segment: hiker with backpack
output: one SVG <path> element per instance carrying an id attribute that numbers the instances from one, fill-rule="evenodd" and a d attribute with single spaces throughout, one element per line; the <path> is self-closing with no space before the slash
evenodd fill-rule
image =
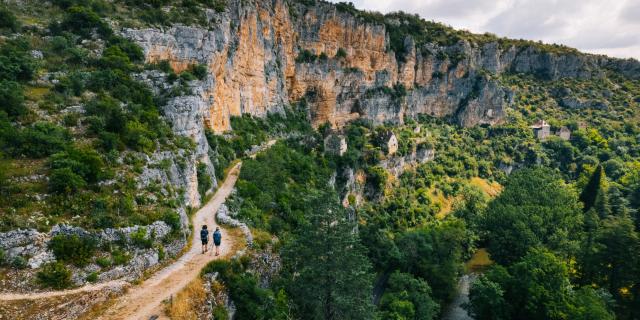
<path id="1" fill-rule="evenodd" d="M 219 254 L 219 248 L 221 244 L 221 240 L 222 236 L 219 227 L 216 227 L 216 230 L 213 235 L 214 244 L 216 248 L 216 252 L 215 255 L 218 256 Z"/>
<path id="2" fill-rule="evenodd" d="M 203 225 L 201 230 L 200 232 L 200 236 L 202 244 L 202 254 L 203 254 L 208 251 L 208 239 L 209 233 L 207 225 Z"/>

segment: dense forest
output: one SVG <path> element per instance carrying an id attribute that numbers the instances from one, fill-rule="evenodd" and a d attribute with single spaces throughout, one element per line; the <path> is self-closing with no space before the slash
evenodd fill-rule
<path id="1" fill-rule="evenodd" d="M 640 81 L 605 68 L 602 77 L 549 79 L 538 75 L 512 72 L 491 76 L 511 91 L 513 102 L 501 124 L 462 127 L 450 119 L 423 115 L 396 123 L 379 124 L 360 118 L 338 129 L 327 123 L 314 128 L 309 121 L 310 109 L 305 98 L 264 117 L 232 116 L 230 132 L 205 132 L 215 174 L 197 162 L 198 191 L 203 198 L 236 160 L 244 161 L 235 192 L 226 205 L 250 227 L 255 240 L 245 255 L 210 263 L 201 275 L 216 273 L 235 306 L 235 319 L 440 319 L 457 295 L 460 276 L 473 273 L 466 311 L 475 319 L 640 319 Z M 48 246 L 57 260 L 42 266 L 33 282 L 39 287 L 60 289 L 73 286 L 70 270 L 97 263 L 104 271 L 129 262 L 131 248 L 152 249 L 166 255 L 159 243 L 181 239 L 179 210 L 186 191 L 152 183 L 140 190 L 137 179 L 157 151 L 177 154 L 177 167 L 184 167 L 197 146 L 191 138 L 174 134 L 161 109 L 168 99 L 190 94 L 190 82 L 207 78 L 206 66 L 195 63 L 176 73 L 167 61 L 147 64 L 141 47 L 112 29 L 112 19 L 130 27 L 204 23 L 203 7 L 224 12 L 226 0 L 184 0 L 168 11 L 163 9 L 170 1 L 90 1 L 54 0 L 34 17 L 10 3 L 0 7 L 0 232 L 21 229 L 48 231 L 61 222 L 94 231 L 163 221 L 174 229 L 162 242 L 139 231 L 129 241 L 101 247 L 91 236 L 55 236 Z M 468 33 L 400 12 L 386 15 L 356 10 L 352 4 L 340 3 L 335 9 L 355 16 L 365 22 L 388 26 L 390 49 L 402 61 L 405 36 L 412 35 L 417 45 L 499 41 L 501 46 L 531 46 L 556 54 L 580 54 L 572 48 Z M 166 73 L 169 86 L 155 92 L 135 75 L 147 70 Z M 255 264 L 255 256 L 275 256 L 281 263 L 265 282 Z M 25 257 L 9 258 L 0 248 L 1 280 L 12 270 L 26 269 Z M 531 126 L 544 119 L 552 133 L 567 130 L 571 137 L 537 136 Z M 250 159 L 245 152 L 272 139 L 279 140 L 274 146 Z M 303 64 L 326 58 L 302 50 L 296 60 Z M 402 86 L 381 89 L 401 100 L 408 94 Z M 326 141 L 345 138 L 346 150 L 336 153 Z M 592 101 L 588 107 L 570 107 L 568 98 Z M 229 316 L 224 305 L 213 308 L 215 320 Z M 41 19 L 47 28 L 32 27 L 28 19 Z M 397 150 L 389 150 L 389 136 L 397 138 Z M 289 1 L 298 5 L 316 4 L 308 1 Z M 97 281 L 97 273 L 91 273 L 86 281 Z M 432 155 L 418 162 L 416 154 Z M 168 170 L 168 161 L 155 165 Z M 395 28 L 394 21 L 406 22 Z M 55 79 L 42 79 L 43 73 Z"/>

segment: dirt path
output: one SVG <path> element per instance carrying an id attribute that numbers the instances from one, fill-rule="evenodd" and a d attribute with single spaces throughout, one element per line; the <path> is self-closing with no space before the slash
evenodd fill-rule
<path id="1" fill-rule="evenodd" d="M 176 262 L 158 272 L 138 286 L 133 287 L 102 315 L 97 319 L 148 319 L 152 316 L 162 314 L 162 302 L 169 299 L 177 293 L 191 281 L 198 276 L 201 270 L 211 261 L 228 255 L 233 245 L 234 239 L 224 236 L 230 234 L 223 231 L 223 240 L 221 248 L 221 255 L 217 257 L 211 252 L 202 255 L 199 237 L 195 236 L 193 238 L 191 249 Z M 215 214 L 220 206 L 224 202 L 233 189 L 238 178 L 241 163 L 239 163 L 230 170 L 227 178 L 217 191 L 212 199 L 202 208 L 196 214 L 193 219 L 193 224 L 196 231 L 204 224 L 208 225 L 210 230 L 214 230 L 217 225 L 215 218 Z"/>
<path id="2" fill-rule="evenodd" d="M 111 281 L 97 284 L 86 285 L 79 288 L 66 290 L 56 291 L 52 291 L 40 292 L 28 294 L 16 294 L 8 293 L 0 294 L 0 301 L 32 300 L 44 299 L 75 294 L 83 292 L 89 292 L 108 289 L 109 288 L 118 288 L 123 287 L 128 285 L 128 281 L 120 280 Z"/>

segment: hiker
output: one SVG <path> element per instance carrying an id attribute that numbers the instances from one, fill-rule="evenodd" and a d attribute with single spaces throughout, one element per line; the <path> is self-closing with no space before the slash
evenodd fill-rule
<path id="1" fill-rule="evenodd" d="M 221 244 L 221 240 L 222 236 L 219 227 L 216 227 L 216 230 L 213 235 L 214 244 L 216 248 L 216 252 L 215 255 L 218 256 L 219 254 L 219 248 Z"/>
<path id="2" fill-rule="evenodd" d="M 202 252 L 203 254 L 208 251 L 208 239 L 209 233 L 207 225 L 203 225 L 201 230 L 200 232 L 200 236 L 202 244 Z"/>

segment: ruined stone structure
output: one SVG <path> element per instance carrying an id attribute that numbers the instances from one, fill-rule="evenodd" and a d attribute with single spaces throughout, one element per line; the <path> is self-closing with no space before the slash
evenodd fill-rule
<path id="1" fill-rule="evenodd" d="M 540 140 L 546 140 L 551 134 L 551 128 L 549 124 L 545 121 L 544 120 L 540 120 L 540 121 L 530 127 L 534 130 L 533 131 L 535 136 Z"/>
<path id="2" fill-rule="evenodd" d="M 557 133 L 557 134 L 562 140 L 569 141 L 571 138 L 571 130 L 565 126 L 564 126 L 560 128 L 560 129 Z"/>
<path id="3" fill-rule="evenodd" d="M 346 139 L 343 135 L 333 134 L 329 134 L 324 140 L 324 149 L 326 153 L 341 156 L 347 152 L 348 148 L 347 144 Z"/>

